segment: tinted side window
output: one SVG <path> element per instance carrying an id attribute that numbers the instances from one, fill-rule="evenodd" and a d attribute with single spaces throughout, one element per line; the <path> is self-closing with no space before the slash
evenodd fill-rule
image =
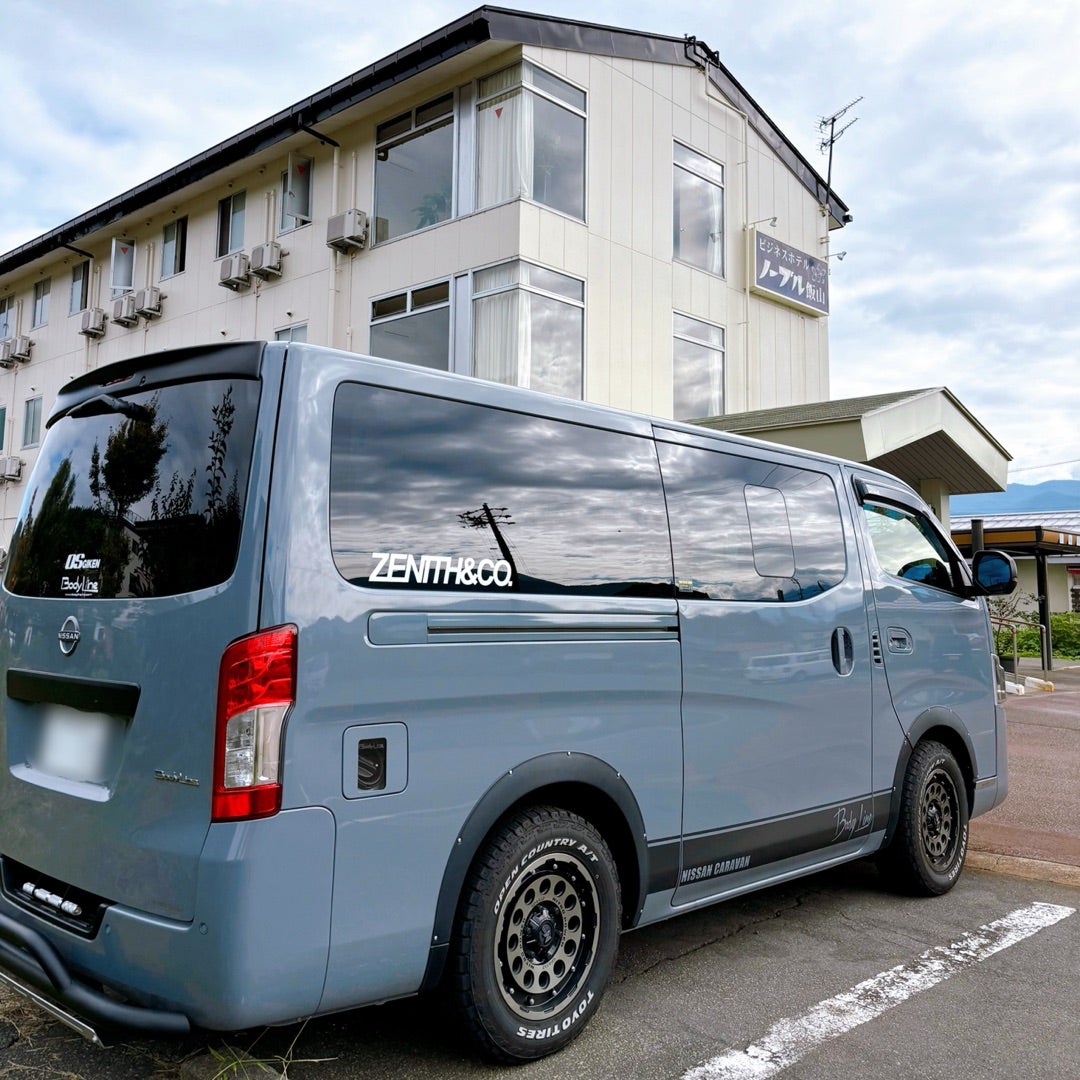
<path id="1" fill-rule="evenodd" d="M 673 596 L 672 569 L 658 464 L 651 440 L 481 406 L 356 384 L 341 385 L 335 403 L 331 459 L 330 529 L 333 555 L 340 574 L 356 585 L 420 589 L 645 596 Z"/>
<path id="2" fill-rule="evenodd" d="M 659 450 L 668 501 L 676 582 L 681 597 L 737 601 L 791 602 L 810 598 L 838 585 L 847 571 L 843 528 L 834 482 L 826 474 L 710 450 L 661 443 Z"/>
<path id="3" fill-rule="evenodd" d="M 954 589 L 955 583 L 951 567 L 952 560 L 946 546 L 927 519 L 919 514 L 890 506 L 864 504 L 862 508 L 874 553 L 880 567 L 887 573 L 911 581 L 947 590 Z"/>

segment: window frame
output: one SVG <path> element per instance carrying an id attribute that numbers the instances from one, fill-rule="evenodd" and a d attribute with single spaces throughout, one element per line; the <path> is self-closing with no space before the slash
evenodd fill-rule
<path id="1" fill-rule="evenodd" d="M 372 167 L 372 211 L 371 224 L 372 246 L 388 243 L 405 236 L 409 236 L 454 219 L 458 213 L 458 187 L 457 164 L 459 153 L 460 123 L 458 94 L 455 89 L 436 95 L 404 111 L 391 116 L 375 125 Z M 389 159 L 379 154 L 387 154 L 395 148 L 420 139 L 444 127 L 452 128 L 449 166 L 450 183 L 449 204 L 446 215 L 426 224 L 382 238 L 378 237 L 379 207 L 379 164 Z M 449 98 L 449 111 L 437 113 L 429 119 L 418 120 L 420 114 L 437 106 Z M 388 128 L 392 129 L 380 138 L 379 131 Z"/>
<path id="2" fill-rule="evenodd" d="M 672 200 L 673 260 L 721 279 L 727 278 L 727 261 L 726 252 L 728 225 L 726 180 L 727 170 L 724 164 L 675 138 L 672 153 Z M 677 238 L 683 230 L 676 228 L 677 220 L 676 216 L 678 191 L 677 174 L 679 170 L 716 188 L 720 194 L 720 233 L 717 248 L 720 266 L 718 270 L 680 255 Z M 680 151 L 697 159 L 697 163 L 680 159 Z M 709 172 L 719 169 L 719 180 Z"/>
<path id="3" fill-rule="evenodd" d="M 6 297 L 0 298 L 0 340 L 5 340 L 12 336 L 13 331 L 12 320 L 15 309 L 15 297 L 12 295 Z"/>
<path id="4" fill-rule="evenodd" d="M 25 400 L 24 405 L 24 422 L 22 448 L 27 449 L 39 446 L 41 441 L 41 425 L 43 413 L 43 398 L 40 394 Z M 27 438 L 32 434 L 34 438 Z"/>
<path id="5" fill-rule="evenodd" d="M 279 192 L 279 209 L 277 235 L 283 235 L 292 232 L 311 224 L 312 218 L 314 171 L 314 160 L 309 156 L 290 152 L 287 167 L 282 171 Z M 296 165 L 301 162 L 307 163 L 307 181 L 306 200 L 303 207 L 298 207 L 299 212 L 295 213 L 286 210 L 289 202 L 290 181 Z"/>
<path id="6" fill-rule="evenodd" d="M 530 260 L 518 257 L 490 264 L 472 271 L 471 277 L 470 314 L 472 337 L 469 358 L 469 372 L 476 377 L 506 385 L 522 386 L 521 382 L 505 383 L 477 372 L 476 303 L 487 298 L 516 291 L 561 304 L 580 312 L 579 366 L 580 380 L 577 397 L 568 396 L 568 400 L 584 400 L 586 377 L 585 367 L 587 330 L 586 325 L 587 293 L 585 280 L 559 270 L 553 270 Z M 520 272 L 521 267 L 528 271 L 534 269 L 544 274 L 554 275 L 580 286 L 580 296 L 571 296 L 565 292 L 560 292 L 528 279 L 528 275 Z M 485 288 L 477 288 L 477 279 L 486 272 L 512 266 L 519 268 L 516 279 Z"/>
<path id="7" fill-rule="evenodd" d="M 308 327 L 308 322 L 301 322 L 277 329 L 274 334 L 274 341 L 283 341 L 289 343 L 307 343 L 308 339 L 307 335 Z M 297 332 L 303 335 L 297 338 Z"/>
<path id="8" fill-rule="evenodd" d="M 220 259 L 242 250 L 244 246 L 244 236 L 246 224 L 246 188 L 219 199 L 218 209 L 216 249 L 216 258 Z M 242 200 L 238 211 L 235 204 L 237 200 Z M 234 234 L 239 231 L 239 238 Z M 239 221 L 238 230 L 235 224 Z"/>
<path id="9" fill-rule="evenodd" d="M 476 79 L 472 113 L 475 132 L 475 170 L 473 180 L 477 210 L 486 210 L 521 198 L 576 221 L 588 222 L 588 148 L 589 128 L 587 91 L 564 77 L 548 70 L 534 61 L 523 56 L 510 64 L 505 65 Z M 526 93 L 532 94 L 580 119 L 583 125 L 581 173 L 582 194 L 580 215 L 536 198 L 535 177 L 530 192 L 514 194 L 488 202 L 481 202 L 481 146 L 479 118 L 486 105 L 498 99 Z M 539 82 L 527 77 L 532 73 L 538 73 L 543 78 L 563 85 L 582 99 L 578 105 Z M 486 92 L 483 89 L 484 82 L 515 68 L 519 69 L 516 81 L 506 86 Z M 536 149 L 534 124 L 534 140 L 528 151 L 535 156 Z"/>
<path id="10" fill-rule="evenodd" d="M 32 296 L 31 319 L 31 330 L 43 327 L 48 324 L 51 289 L 51 277 L 47 277 L 34 283 Z"/>
<path id="11" fill-rule="evenodd" d="M 89 284 L 91 269 L 91 260 L 83 260 L 72 265 L 70 297 L 69 295 L 69 315 L 78 314 L 87 309 L 89 302 Z"/>
<path id="12" fill-rule="evenodd" d="M 727 366 L 726 361 L 727 339 L 726 328 L 720 325 L 697 317 L 674 311 L 672 323 L 672 389 L 673 393 L 672 408 L 673 418 L 677 420 L 692 420 L 714 415 L 724 415 L 727 402 Z M 720 410 L 716 412 L 701 413 L 690 416 L 680 416 L 680 410 L 676 406 L 678 395 L 677 391 L 678 383 L 676 368 L 676 343 L 681 341 L 706 350 L 718 357 L 720 372 Z M 718 332 L 719 336 L 719 345 L 701 336 L 695 336 L 687 326 L 680 327 L 679 319 L 694 323 Z"/>
<path id="13" fill-rule="evenodd" d="M 137 256 L 137 245 L 134 240 L 123 237 L 113 237 L 111 242 L 110 259 L 110 296 L 114 299 L 134 290 L 135 268 Z M 120 280 L 122 270 L 128 270 L 124 280 Z M 130 254 L 123 252 L 124 245 L 128 247 Z"/>
<path id="14" fill-rule="evenodd" d="M 188 219 L 186 214 L 165 224 L 162 230 L 162 257 L 160 279 L 162 280 L 173 277 L 185 272 L 186 266 Z M 166 265 L 166 256 L 171 244 L 173 251 L 173 256 L 171 260 L 171 267 Z M 175 230 L 175 238 L 172 242 L 168 240 L 166 234 L 170 228 Z"/>
<path id="15" fill-rule="evenodd" d="M 370 298 L 369 305 L 369 351 L 378 356 L 371 344 L 371 332 L 377 326 L 386 326 L 396 322 L 403 322 L 414 317 L 445 309 L 448 313 L 448 323 L 446 343 L 446 367 L 430 367 L 428 370 L 454 371 L 454 286 L 452 278 L 442 278 Z M 446 285 L 446 297 L 416 306 L 415 301 L 416 294 L 442 286 Z M 376 315 L 376 306 L 402 297 L 405 305 L 403 309 L 382 315 Z M 422 368 L 429 365 L 414 365 Z"/>

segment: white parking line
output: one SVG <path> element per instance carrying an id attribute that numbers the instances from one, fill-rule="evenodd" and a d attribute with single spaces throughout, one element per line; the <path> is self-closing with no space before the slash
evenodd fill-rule
<path id="1" fill-rule="evenodd" d="M 1072 908 L 1036 902 L 967 934 L 950 945 L 930 949 L 911 964 L 897 966 L 813 1007 L 800 1017 L 782 1019 L 760 1041 L 742 1050 L 729 1050 L 687 1071 L 681 1080 L 763 1080 L 795 1063 L 815 1048 L 875 1018 L 914 995 L 1076 913 Z"/>

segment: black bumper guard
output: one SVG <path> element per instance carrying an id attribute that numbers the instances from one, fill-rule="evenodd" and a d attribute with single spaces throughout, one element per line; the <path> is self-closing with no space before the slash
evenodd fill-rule
<path id="1" fill-rule="evenodd" d="M 187 1017 L 181 1013 L 149 1008 L 118 1001 L 73 977 L 51 943 L 39 933 L 0 913 L 0 974 L 4 981 L 92 1041 L 100 1041 L 87 1025 L 79 1022 L 79 1017 L 104 1027 L 126 1029 L 147 1034 L 180 1036 L 190 1032 L 191 1024 Z M 65 1009 L 70 1009 L 75 1016 L 68 1016 Z"/>

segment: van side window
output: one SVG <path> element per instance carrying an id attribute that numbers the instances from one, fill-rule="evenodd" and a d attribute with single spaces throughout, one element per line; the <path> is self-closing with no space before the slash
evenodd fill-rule
<path id="1" fill-rule="evenodd" d="M 945 545 L 928 520 L 922 515 L 895 507 L 864 503 L 862 508 L 872 546 L 879 565 L 884 572 L 911 581 L 951 591 L 956 587 L 951 566 L 952 561 Z"/>
<path id="2" fill-rule="evenodd" d="M 337 391 L 333 420 L 330 486 L 330 533 L 334 560 L 340 573 L 354 585 L 440 590 L 480 590 L 486 593 L 566 593 L 673 597 L 674 590 L 663 494 L 654 446 L 649 439 L 456 401 L 346 382 Z"/>
<path id="3" fill-rule="evenodd" d="M 682 598 L 737 601 L 792 602 L 814 597 L 840 584 L 846 573 L 846 558 L 843 526 L 833 479 L 822 473 L 700 448 L 660 443 L 659 450 L 670 518 L 676 583 Z"/>

